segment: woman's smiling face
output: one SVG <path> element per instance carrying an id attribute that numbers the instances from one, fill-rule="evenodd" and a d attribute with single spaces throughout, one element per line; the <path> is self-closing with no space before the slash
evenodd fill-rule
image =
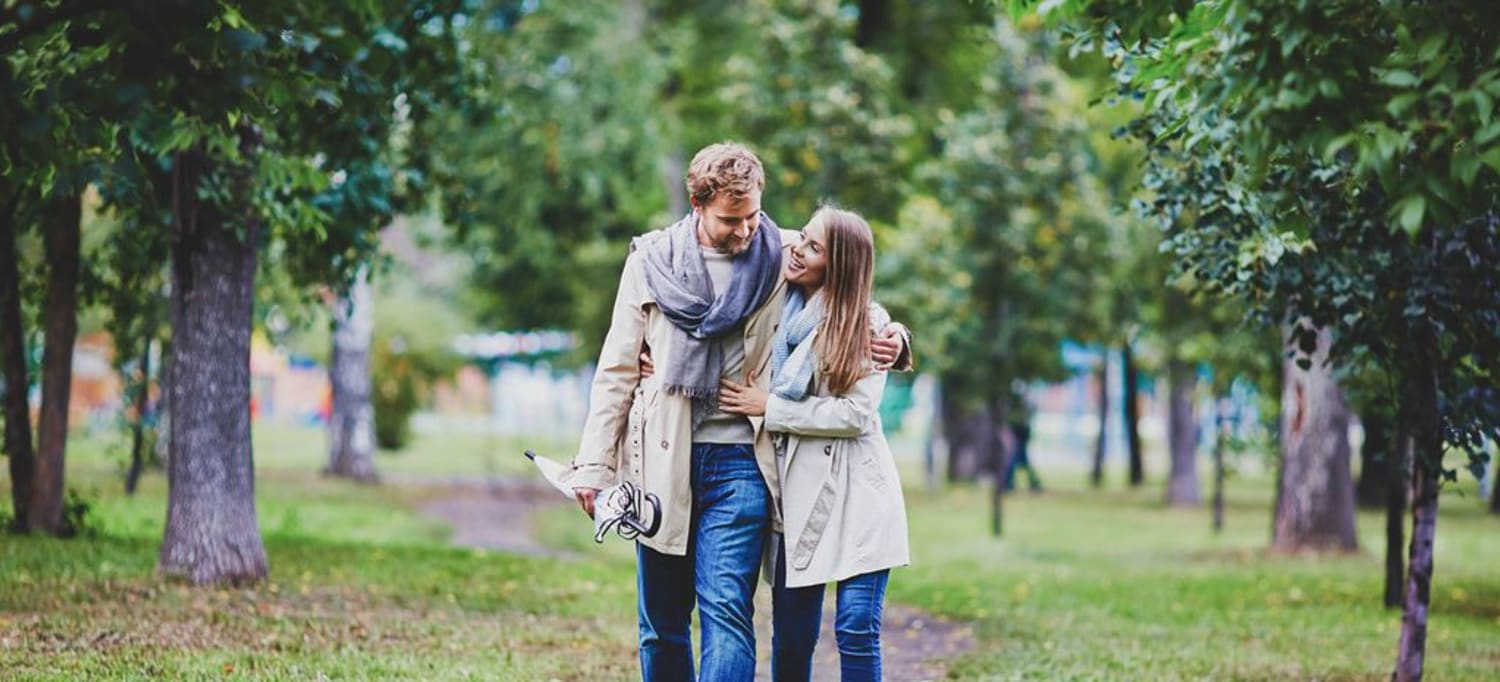
<path id="1" fill-rule="evenodd" d="M 828 260 L 827 249 L 827 232 L 822 220 L 816 217 L 803 228 L 800 234 L 800 241 L 792 246 L 784 263 L 784 275 L 787 282 L 801 287 L 810 294 L 820 288 L 825 281 Z"/>

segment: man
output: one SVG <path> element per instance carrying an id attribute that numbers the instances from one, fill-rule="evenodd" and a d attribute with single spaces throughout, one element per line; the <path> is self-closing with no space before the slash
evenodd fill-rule
<path id="1" fill-rule="evenodd" d="M 638 539 L 638 605 L 642 673 L 645 680 L 694 680 L 689 627 L 695 600 L 702 629 L 701 679 L 709 680 L 751 680 L 755 664 L 752 600 L 766 535 L 780 520 L 775 452 L 760 419 L 728 414 L 717 409 L 720 379 L 768 381 L 771 338 L 780 319 L 785 287 L 781 274 L 782 233 L 760 209 L 765 174 L 758 158 L 741 144 L 725 143 L 705 147 L 691 160 L 686 183 L 693 212 L 674 225 L 635 239 L 621 276 L 610 328 L 601 350 L 580 448 L 566 477 L 584 511 L 592 516 L 596 492 L 623 479 L 661 498 L 661 525 L 654 537 Z M 875 358 L 889 365 L 904 353 L 905 343 L 885 332 Z M 641 354 L 649 350 L 656 370 L 650 380 L 641 381 Z"/>

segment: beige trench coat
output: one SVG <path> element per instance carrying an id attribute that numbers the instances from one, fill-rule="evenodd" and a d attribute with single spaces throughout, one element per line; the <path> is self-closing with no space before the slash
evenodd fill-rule
<path id="1" fill-rule="evenodd" d="M 813 389 L 808 398 L 794 402 L 772 395 L 766 407 L 765 430 L 788 433 L 785 468 L 780 494 L 785 532 L 787 587 L 801 587 L 823 584 L 909 563 L 907 518 L 899 476 L 878 415 L 887 373 L 875 372 L 862 379 L 844 396 L 831 396 L 814 370 Z M 802 342 L 811 344 L 816 336 L 815 332 Z M 775 552 L 767 552 L 768 560 L 774 561 Z"/>
<path id="2" fill-rule="evenodd" d="M 690 399 L 663 391 L 659 374 L 641 381 L 639 355 L 644 346 L 649 347 L 658 368 L 673 362 L 669 340 L 672 323 L 658 308 L 646 284 L 638 252 L 626 258 L 609 329 L 600 354 L 590 396 L 590 404 L 579 449 L 563 482 L 573 487 L 607 488 L 625 479 L 661 499 L 663 519 L 655 537 L 638 539 L 648 547 L 666 554 L 685 555 L 689 538 L 692 504 L 690 481 L 692 434 Z M 762 388 L 769 384 L 770 342 L 779 323 L 785 297 L 785 282 L 781 281 L 764 304 L 751 315 L 744 326 L 745 368 L 754 369 Z M 760 417 L 753 417 L 756 458 L 771 495 L 773 526 L 780 529 L 777 468 L 773 446 Z M 784 244 L 796 234 L 783 231 Z"/>

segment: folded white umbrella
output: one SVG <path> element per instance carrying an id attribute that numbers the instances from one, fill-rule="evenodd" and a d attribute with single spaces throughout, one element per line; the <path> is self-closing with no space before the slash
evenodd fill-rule
<path id="1" fill-rule="evenodd" d="M 602 543 L 606 535 L 613 531 L 623 538 L 631 541 L 640 536 L 651 537 L 659 530 L 661 522 L 661 504 L 657 496 L 639 489 L 626 480 L 615 486 L 599 491 L 595 498 L 595 541 Z M 575 497 L 574 489 L 563 481 L 567 466 L 528 450 L 524 453 L 536 466 L 548 483 L 570 499 Z"/>
<path id="2" fill-rule="evenodd" d="M 570 499 L 575 497 L 572 487 L 563 482 L 563 476 L 568 470 L 567 466 L 546 457 L 538 455 L 530 450 L 526 450 L 524 455 L 535 464 L 545 480 L 564 495 Z"/>

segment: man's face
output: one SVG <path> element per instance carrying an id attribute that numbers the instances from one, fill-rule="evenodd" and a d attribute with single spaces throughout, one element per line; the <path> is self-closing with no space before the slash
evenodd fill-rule
<path id="1" fill-rule="evenodd" d="M 726 194 L 718 195 L 706 205 L 694 204 L 694 208 L 699 211 L 698 237 L 700 244 L 713 248 L 723 254 L 738 255 L 747 249 L 759 226 L 761 206 L 761 192 L 754 191 L 741 198 Z"/>

